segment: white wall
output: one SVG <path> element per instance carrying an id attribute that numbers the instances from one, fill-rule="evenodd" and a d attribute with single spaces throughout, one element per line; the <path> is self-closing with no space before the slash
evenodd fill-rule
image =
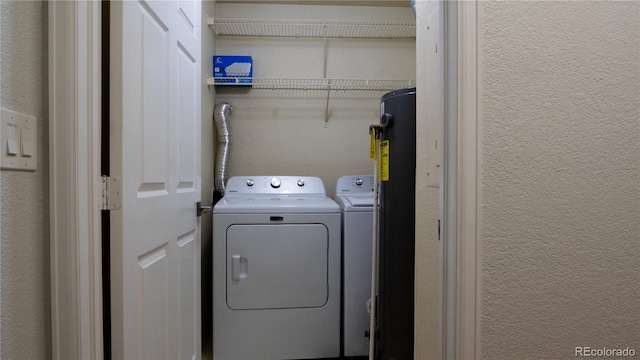
<path id="1" fill-rule="evenodd" d="M 440 33 L 438 3 L 434 1 L 418 1 L 416 8 L 417 15 L 416 44 L 416 79 L 417 83 L 416 106 L 416 240 L 415 279 L 415 345 L 414 358 L 418 360 L 438 359 L 439 346 L 438 341 L 439 271 L 439 246 L 437 225 L 439 216 L 438 157 L 435 141 L 440 135 L 440 71 L 439 55 L 436 51 Z"/>
<path id="2" fill-rule="evenodd" d="M 36 172 L 0 171 L 1 196 L 0 201 L 1 224 L 0 263 L 1 278 L 0 283 L 0 319 L 1 325 L 0 358 L 13 359 L 40 359 L 51 357 L 51 315 L 50 311 L 49 248 L 48 140 L 47 45 L 47 2 L 5 1 L 0 2 L 0 107 L 38 117 L 38 129 L 37 150 L 38 160 Z"/>
<path id="3" fill-rule="evenodd" d="M 480 217 L 481 267 L 481 354 L 486 359 L 552 359 L 573 357 L 576 346 L 640 349 L 640 163 L 640 2 L 479 2 L 479 93 L 481 185 Z"/>
<path id="4" fill-rule="evenodd" d="M 328 127 L 324 126 L 326 92 L 270 92 L 266 90 L 254 90 L 248 95 L 231 94 L 218 90 L 217 101 L 228 101 L 235 108 L 232 114 L 233 146 L 231 157 L 230 175 L 309 175 L 322 177 L 329 196 L 334 196 L 336 180 L 342 175 L 373 173 L 373 163 L 368 159 L 369 143 L 368 126 L 379 122 L 379 100 L 382 93 L 373 94 L 369 97 L 346 98 L 342 96 L 330 101 Z M 415 79 L 415 41 L 411 39 L 376 40 L 330 39 L 328 43 L 327 78 Z M 267 38 L 234 37 L 217 40 L 217 54 L 252 55 L 254 63 L 254 77 L 323 78 L 323 39 Z M 248 4 L 218 4 L 217 8 L 218 16 L 225 17 L 276 19 L 333 19 L 413 21 L 414 17 L 410 8 L 391 7 Z"/>

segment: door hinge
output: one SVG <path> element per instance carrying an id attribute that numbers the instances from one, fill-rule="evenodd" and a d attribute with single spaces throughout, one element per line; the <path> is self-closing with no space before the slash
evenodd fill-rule
<path id="1" fill-rule="evenodd" d="M 122 203 L 122 183 L 120 179 L 116 177 L 109 177 L 104 175 L 100 177 L 101 187 L 101 199 L 100 210 L 116 210 L 120 208 Z"/>
<path id="2" fill-rule="evenodd" d="M 202 205 L 201 202 L 197 202 L 196 207 L 196 214 L 199 218 L 202 214 L 205 214 L 212 213 L 213 209 L 213 205 Z"/>

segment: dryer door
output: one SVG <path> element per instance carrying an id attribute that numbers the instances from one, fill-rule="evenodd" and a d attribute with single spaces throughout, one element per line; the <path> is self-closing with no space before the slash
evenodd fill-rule
<path id="1" fill-rule="evenodd" d="M 227 272 L 226 279 L 228 307 L 235 310 L 252 309 L 308 308 L 324 306 L 328 299 L 328 230 L 323 224 L 279 224 L 277 225 L 232 225 L 227 230 Z"/>

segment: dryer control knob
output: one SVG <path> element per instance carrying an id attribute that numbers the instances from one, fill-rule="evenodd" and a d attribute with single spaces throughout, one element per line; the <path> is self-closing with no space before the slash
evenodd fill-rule
<path id="1" fill-rule="evenodd" d="M 357 186 L 361 186 L 363 184 L 363 180 L 359 178 L 358 177 L 355 181 L 355 183 Z"/>
<path id="2" fill-rule="evenodd" d="M 252 187 L 254 185 L 254 181 L 251 179 L 247 179 L 246 181 L 246 185 L 250 187 Z"/>
<path id="3" fill-rule="evenodd" d="M 281 184 L 281 180 L 279 178 L 275 177 L 273 178 L 272 178 L 270 183 L 272 188 L 279 188 Z"/>
<path id="4" fill-rule="evenodd" d="M 305 184 L 304 179 L 300 179 L 297 181 L 297 185 L 300 187 L 303 187 Z"/>

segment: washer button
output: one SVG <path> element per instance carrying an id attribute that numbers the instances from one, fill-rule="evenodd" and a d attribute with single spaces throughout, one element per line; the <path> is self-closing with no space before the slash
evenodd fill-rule
<path id="1" fill-rule="evenodd" d="M 359 178 L 358 177 L 355 181 L 355 183 L 357 186 L 361 186 L 363 184 L 363 180 Z"/>
<path id="2" fill-rule="evenodd" d="M 281 184 L 281 180 L 279 178 L 275 177 L 273 178 L 272 178 L 270 183 L 272 188 L 279 188 Z"/>
<path id="3" fill-rule="evenodd" d="M 297 181 L 297 185 L 300 187 L 303 187 L 305 184 L 304 179 L 300 179 Z"/>
<path id="4" fill-rule="evenodd" d="M 246 181 L 246 185 L 250 187 L 252 187 L 254 185 L 254 181 L 251 179 L 247 179 Z"/>

